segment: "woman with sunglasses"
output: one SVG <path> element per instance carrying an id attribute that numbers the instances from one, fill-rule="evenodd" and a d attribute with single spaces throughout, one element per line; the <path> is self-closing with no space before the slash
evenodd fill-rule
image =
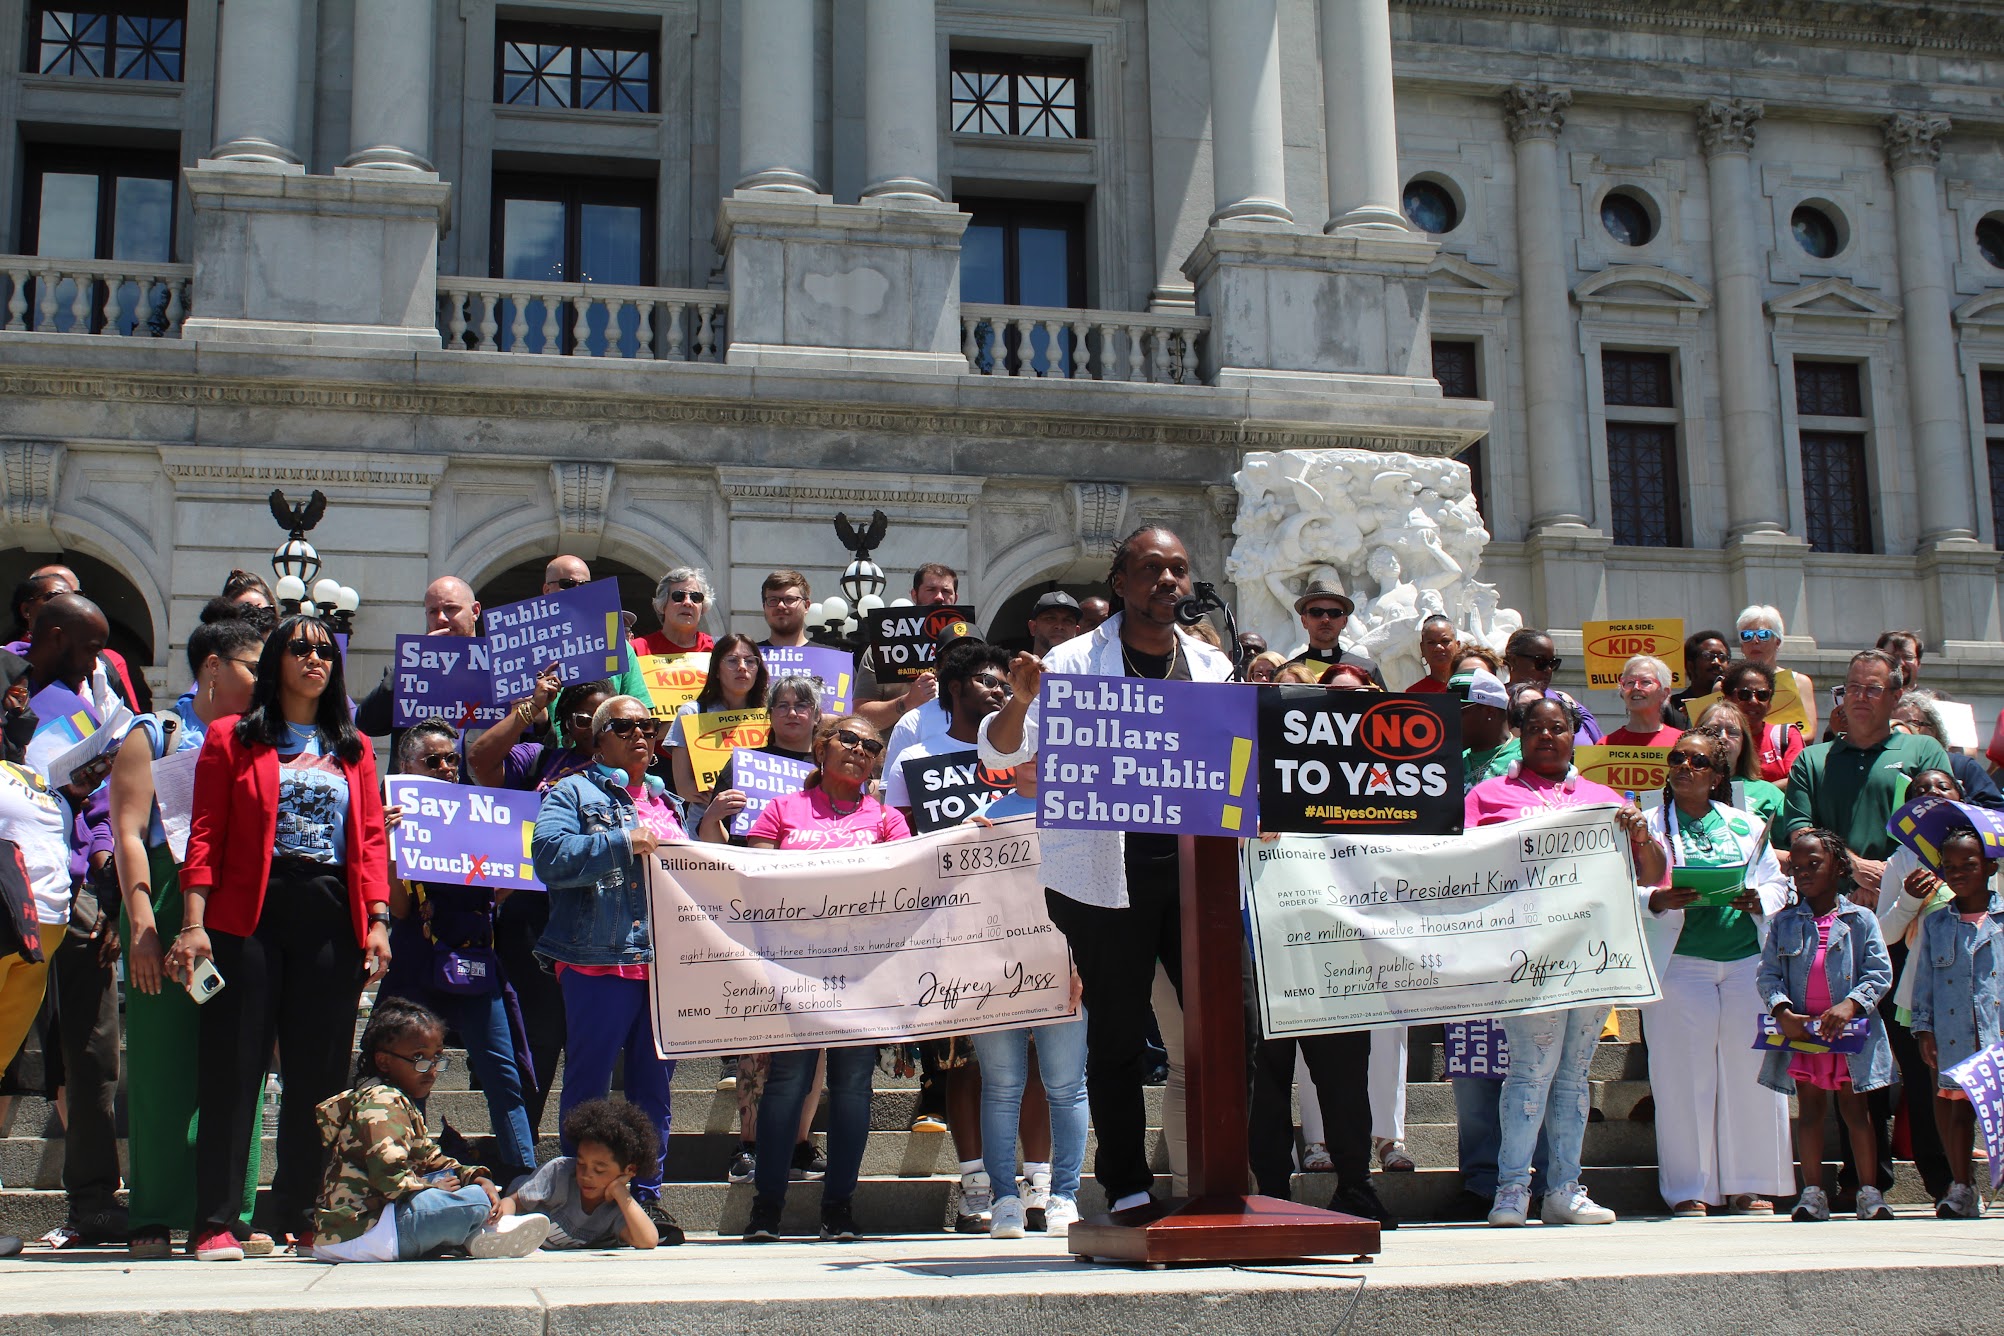
<path id="1" fill-rule="evenodd" d="M 270 1056 L 277 1043 L 283 1088 L 269 1216 L 277 1231 L 308 1238 L 323 1162 L 314 1108 L 345 1088 L 360 990 L 389 965 L 389 888 L 383 812 L 370 744 L 352 725 L 340 652 L 327 625 L 314 616 L 284 618 L 263 648 L 249 705 L 241 717 L 214 720 L 197 761 L 187 857 L 182 870 L 183 918 L 168 960 L 171 975 L 185 981 L 200 962 L 211 960 L 224 985 L 202 1008 L 196 1165 L 197 1218 L 194 1250 L 205 1260 L 239 1260 L 244 1254 L 232 1231 L 242 1209 L 243 1178 Z"/>
<path id="2" fill-rule="evenodd" d="M 667 572 L 658 583 L 651 604 L 661 624 L 659 629 L 632 641 L 636 655 L 667 656 L 710 651 L 714 644 L 712 635 L 699 629 L 705 610 L 714 595 L 703 570 L 691 567 L 677 567 Z"/>
<path id="3" fill-rule="evenodd" d="M 492 1167 L 502 1184 L 536 1169 L 535 1142 L 526 1111 L 525 1088 L 534 1084 L 519 1003 L 495 948 L 497 899 L 510 893 L 483 886 L 397 879 L 390 884 L 392 962 L 376 998 L 402 997 L 437 1014 L 462 1037 L 469 1065 L 484 1096 L 495 1141 Z M 455 783 L 460 779 L 459 732 L 443 720 L 428 720 L 405 730 L 395 749 L 395 772 Z M 393 830 L 401 823 L 401 808 L 388 807 L 385 826 Z"/>
<path id="4" fill-rule="evenodd" d="M 1778 661 L 1780 648 L 1785 635 L 1785 627 L 1779 610 L 1769 605 L 1750 605 L 1742 610 L 1735 622 L 1740 654 L 1746 659 L 1761 664 L 1777 675 L 1782 671 Z M 1807 674 L 1798 671 L 1793 673 L 1797 693 L 1801 699 L 1805 720 L 1802 730 L 1804 737 L 1816 735 L 1817 711 L 1814 680 Z"/>
<path id="5" fill-rule="evenodd" d="M 817 767 L 807 776 L 803 792 L 771 801 L 751 827 L 749 842 L 754 849 L 837 849 L 880 843 L 909 837 L 909 827 L 898 810 L 884 806 L 868 789 L 885 746 L 876 729 L 862 718 L 842 716 L 826 719 L 815 732 L 812 755 Z M 850 1243 L 859 1236 L 851 1206 L 870 1125 L 871 1078 L 879 1055 L 875 1044 L 826 1049 L 826 1079 L 828 1091 L 828 1165 L 823 1184 L 820 1238 Z M 813 1049 L 773 1053 L 758 1120 L 758 1141 L 767 1145 L 783 1144 L 798 1128 L 806 1095 L 821 1055 Z M 790 1170 L 786 1157 L 768 1155 L 757 1162 L 754 1201 L 744 1238 L 752 1242 L 777 1241 Z"/>
<path id="6" fill-rule="evenodd" d="M 706 680 L 697 697 L 680 706 L 663 745 L 670 759 L 676 792 L 687 803 L 705 802 L 715 785 L 703 785 L 695 772 L 684 728 L 689 717 L 714 712 L 764 708 L 766 704 L 769 672 L 754 641 L 747 635 L 732 633 L 715 642 L 712 648 Z"/>
<path id="7" fill-rule="evenodd" d="M 1804 733 L 1797 724 L 1770 724 L 1767 720 L 1775 694 L 1775 672 L 1768 666 L 1750 659 L 1732 662 L 1721 681 L 1721 694 L 1742 712 L 1756 742 L 1760 778 L 1785 790 L 1789 769 L 1806 745 Z"/>
<path id="8" fill-rule="evenodd" d="M 166 954 L 158 924 L 178 925 L 184 917 L 179 872 L 155 803 L 154 761 L 200 748 L 212 722 L 241 714 L 250 704 L 265 636 L 263 628 L 247 618 L 234 617 L 196 627 L 186 646 L 194 683 L 168 711 L 139 717 L 119 751 L 110 776 L 110 811 L 125 918 L 120 925 L 128 982 L 125 1005 L 128 1124 L 129 1252 L 135 1259 L 167 1257 L 171 1251 L 170 1230 L 196 1227 L 196 1189 L 190 1132 L 196 1125 L 200 1011 L 187 992 L 165 977 Z M 252 1251 L 271 1252 L 272 1238 L 249 1230 L 260 1167 L 259 1142 L 251 1142 L 235 1220 Z"/>
<path id="9" fill-rule="evenodd" d="M 1721 737 L 1702 729 L 1680 737 L 1668 751 L 1663 805 L 1648 820 L 1669 855 L 1668 883 L 1651 892 L 1649 904 L 1661 927 L 1655 946 L 1660 967 L 1662 999 L 1644 1008 L 1651 1088 L 1655 1095 L 1659 1188 L 1674 1217 L 1704 1218 L 1709 1206 L 1739 1215 L 1772 1215 L 1772 1196 L 1793 1190 L 1788 1100 L 1758 1083 L 1763 1055 L 1747 1045 L 1747 999 L 1754 994 L 1766 918 L 1787 904 L 1789 886 L 1765 836 L 1766 820 L 1714 798 L 1716 786 L 1730 778 L 1729 750 Z M 1700 897 L 1701 873 L 1744 868 L 1730 898 Z"/>
<path id="10" fill-rule="evenodd" d="M 1782 789 L 1761 777 L 1759 751 L 1755 732 L 1744 711 L 1733 700 L 1721 700 L 1703 709 L 1691 732 L 1705 734 L 1718 740 L 1726 748 L 1727 770 L 1715 783 L 1714 798 L 1751 812 L 1771 826 L 1782 811 L 1786 800 Z M 1775 851 L 1786 872 L 1786 850 Z"/>
<path id="11" fill-rule="evenodd" d="M 1553 677 L 1563 662 L 1550 635 L 1541 629 L 1521 628 L 1508 637 L 1504 653 L 1508 683 L 1535 686 L 1546 698 L 1564 702 L 1578 721 L 1577 745 L 1591 745 L 1603 742 L 1604 732 L 1590 709 L 1562 689 L 1552 686 Z"/>
<path id="12" fill-rule="evenodd" d="M 644 702 L 624 694 L 604 700 L 591 720 L 594 764 L 559 781 L 544 794 L 530 845 L 535 875 L 547 886 L 551 917 L 535 951 L 552 966 L 561 987 L 568 1021 L 560 1117 L 585 1101 L 607 1096 L 615 1063 L 624 1056 L 624 1096 L 654 1120 L 663 1156 L 670 1132 L 670 1085 L 675 1062 L 658 1056 L 652 1025 L 648 978 L 654 952 L 646 887 L 640 860 L 665 842 L 687 840 L 679 803 L 648 771 L 661 726 Z M 684 1234 L 660 1203 L 663 1158 L 657 1157 L 631 1184 L 631 1191 L 658 1227 L 664 1247 L 680 1243 Z M 563 1154 L 576 1155 L 576 1146 L 563 1144 Z"/>

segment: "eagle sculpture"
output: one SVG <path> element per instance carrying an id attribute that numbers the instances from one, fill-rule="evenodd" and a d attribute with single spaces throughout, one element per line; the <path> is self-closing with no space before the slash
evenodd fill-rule
<path id="1" fill-rule="evenodd" d="M 873 510 L 868 528 L 859 533 L 849 521 L 845 513 L 838 513 L 834 518 L 834 527 L 842 544 L 855 555 L 858 560 L 867 560 L 873 550 L 879 546 L 885 537 L 888 525 L 888 517 L 880 510 Z"/>
<path id="2" fill-rule="evenodd" d="M 282 490 L 275 488 L 268 498 L 271 513 L 281 528 L 287 529 L 291 537 L 299 538 L 315 527 L 323 516 L 327 505 L 327 497 L 316 488 L 303 505 L 289 505 Z"/>

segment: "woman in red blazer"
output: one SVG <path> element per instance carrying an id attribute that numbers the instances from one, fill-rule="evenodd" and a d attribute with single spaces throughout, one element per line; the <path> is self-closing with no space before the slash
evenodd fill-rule
<path id="1" fill-rule="evenodd" d="M 381 797 L 369 743 L 351 724 L 340 653 L 326 625 L 316 618 L 296 616 L 283 620 L 264 645 L 251 704 L 242 716 L 212 723 L 197 762 L 188 855 L 183 866 L 184 920 L 169 965 L 184 982 L 200 960 L 211 959 L 225 986 L 203 1005 L 198 1090 L 195 1252 L 206 1260 L 232 1260 L 244 1255 L 231 1227 L 242 1211 L 242 1185 L 269 1060 L 276 1041 L 283 1087 L 268 1224 L 272 1232 L 308 1236 L 324 1160 L 314 1118 L 316 1105 L 346 1088 L 360 991 L 389 961 L 388 871 Z"/>

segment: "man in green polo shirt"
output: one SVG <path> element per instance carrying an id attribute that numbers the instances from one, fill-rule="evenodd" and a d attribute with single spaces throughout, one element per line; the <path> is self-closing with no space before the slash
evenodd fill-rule
<path id="1" fill-rule="evenodd" d="M 1891 815 L 1904 803 L 1908 778 L 1925 769 L 1947 769 L 1950 760 L 1940 743 L 1925 735 L 1892 732 L 1891 721 L 1902 695 L 1902 675 L 1897 661 L 1881 650 L 1865 650 L 1850 661 L 1845 686 L 1846 735 L 1833 742 L 1807 747 L 1791 767 L 1778 845 L 1786 847 L 1788 837 L 1801 828 L 1820 827 L 1833 830 L 1845 840 L 1851 852 L 1856 885 L 1868 892 L 1877 892 L 1885 861 L 1897 844 L 1886 828 Z"/>

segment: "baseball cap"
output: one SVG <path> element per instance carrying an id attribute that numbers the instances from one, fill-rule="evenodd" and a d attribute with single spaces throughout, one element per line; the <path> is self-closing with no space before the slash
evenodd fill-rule
<path id="1" fill-rule="evenodd" d="M 1082 611 L 1075 598 L 1061 590 L 1055 590 L 1044 593 L 1036 602 L 1032 611 L 1032 618 L 1054 609 L 1067 611 L 1082 618 Z"/>
<path id="2" fill-rule="evenodd" d="M 934 645 L 936 655 L 963 641 L 978 641 L 984 639 L 974 625 L 963 619 L 955 619 L 941 627 L 935 636 Z"/>
<path id="3" fill-rule="evenodd" d="M 1509 709 L 1509 698 L 1504 682 L 1483 667 L 1456 673 L 1449 681 L 1447 689 L 1465 704 L 1482 705 L 1504 710 Z"/>

